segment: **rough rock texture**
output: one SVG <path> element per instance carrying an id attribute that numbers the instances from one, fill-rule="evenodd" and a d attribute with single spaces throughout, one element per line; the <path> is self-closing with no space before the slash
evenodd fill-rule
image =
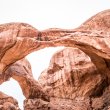
<path id="1" fill-rule="evenodd" d="M 79 98 L 77 98 L 77 99 L 73 101 L 73 100 L 68 99 L 54 98 L 56 97 L 52 98 L 50 102 L 46 102 L 39 99 L 28 99 L 24 101 L 24 106 L 25 110 L 91 110 L 91 107 L 87 105 L 91 105 L 89 103 L 90 101 L 88 99 L 84 100 L 83 101 L 81 97 L 79 101 Z"/>
<path id="2" fill-rule="evenodd" d="M 56 108 L 59 110 L 63 108 L 65 110 L 92 110 L 92 109 L 96 110 L 100 109 L 104 109 L 104 107 L 107 102 L 106 108 L 109 104 L 110 107 L 109 99 L 110 95 L 109 90 L 109 85 L 107 77 L 100 73 L 93 63 L 91 61 L 89 57 L 83 52 L 77 48 L 67 48 L 55 54 L 52 58 L 50 62 L 50 65 L 47 70 L 44 71 L 41 75 L 39 79 L 39 81 L 43 86 L 46 91 L 47 91 L 51 98 L 51 103 L 52 103 L 56 104 Z M 105 98 L 105 93 L 108 96 L 106 97 Z"/>
<path id="3" fill-rule="evenodd" d="M 19 106 L 18 108 L 18 104 L 17 100 L 12 97 L 5 94 L 1 92 L 0 93 L 0 110 L 20 110 Z"/>
<path id="4" fill-rule="evenodd" d="M 21 87 L 23 93 L 27 100 L 28 99 L 37 99 L 38 101 L 39 103 L 39 101 L 49 103 L 50 99 L 46 92 L 44 91 L 42 86 L 34 79 L 32 74 L 31 67 L 30 63 L 25 59 L 22 59 L 16 62 L 7 69 L 4 74 L 1 75 L 0 80 L 1 84 L 6 81 L 10 79 L 11 77 L 17 81 L 18 81 L 18 82 Z M 0 95 L 1 97 L 1 93 Z M 27 110 L 27 106 L 26 109 Z M 8 110 L 7 108 L 6 110 Z M 10 108 L 9 110 L 11 110 Z M 17 110 L 16 108 L 15 110 Z"/>
<path id="5" fill-rule="evenodd" d="M 89 61 L 88 59 L 87 61 L 88 57 L 84 57 L 81 52 L 76 51 L 77 49 L 73 50 L 73 52 L 69 52 L 69 50 L 63 50 L 63 51 L 56 54 L 52 59 L 49 67 L 48 70 L 44 71 L 41 76 L 39 80 L 51 97 L 57 97 L 63 99 L 67 99 L 66 103 L 64 103 L 64 105 L 68 102 L 68 98 L 73 100 L 73 104 L 70 105 L 75 105 L 76 108 L 72 107 L 73 110 L 89 110 L 106 110 L 110 109 L 110 93 L 109 95 L 110 89 L 110 58 L 110 37 L 109 39 L 110 33 L 109 34 L 110 27 L 110 10 L 106 10 L 94 16 L 81 25 L 80 27 L 73 30 L 67 31 L 69 30 L 52 29 L 43 31 L 41 36 L 42 40 L 47 37 L 49 36 L 49 40 L 54 40 L 55 45 L 57 46 L 61 45 L 62 46 L 72 47 L 76 47 L 83 51 L 84 53 L 90 57 Z M 57 99 L 56 101 L 59 107 L 60 103 L 61 106 L 61 104 Z M 80 59 L 81 63 L 77 60 Z M 66 110 L 66 107 L 63 108 Z M 74 60 L 77 59 L 76 61 Z"/>
<path id="6" fill-rule="evenodd" d="M 38 36 L 39 31 L 30 25 L 23 23 L 6 23 L 8 24 L 4 24 L 0 25 L 0 39 L 1 37 L 0 42 L 0 74 L 1 74 L 7 69 L 9 65 L 23 58 L 28 54 L 36 50 L 38 50 L 47 46 L 49 45 L 45 42 L 41 42 L 36 40 Z"/>
<path id="7" fill-rule="evenodd" d="M 110 30 L 110 19 L 109 21 L 110 15 L 110 9 L 106 10 L 105 10 L 93 16 L 85 22 L 78 28 L 77 27 L 77 31 L 78 29 L 89 30 L 95 30 L 93 31 L 97 30 L 100 31 L 100 30 L 104 32 L 104 33 L 108 33 Z"/>
<path id="8" fill-rule="evenodd" d="M 84 23 L 79 27 L 75 29 L 68 30 L 64 29 L 53 28 L 42 31 L 39 31 L 33 27 L 27 24 L 23 23 L 12 23 L 4 24 L 0 25 L 0 84 L 11 77 L 18 81 L 26 98 L 24 102 L 24 109 L 27 110 L 86 110 L 110 110 L 110 31 L 110 10 L 105 11 L 101 12 L 92 17 Z M 50 46 L 54 46 L 54 47 L 58 46 L 73 47 L 61 51 L 55 54 L 51 60 L 49 68 L 42 73 L 40 77 L 39 82 L 35 81 L 32 75 L 30 66 L 23 58 L 28 54 L 32 52 Z"/>
<path id="9" fill-rule="evenodd" d="M 47 101 L 49 101 L 49 99 L 48 94 L 47 96 L 45 92 L 44 92 L 42 87 L 41 86 L 33 77 L 30 64 L 29 63 L 26 59 L 21 59 L 23 60 L 20 60 L 15 63 L 6 70 L 5 75 L 8 76 L 9 76 L 10 72 L 11 73 L 11 77 L 17 81 L 18 81 L 19 85 L 20 85 L 24 95 L 26 98 L 39 98 L 43 99 Z"/>
<path id="10" fill-rule="evenodd" d="M 101 75 L 98 71 L 95 66 L 91 61 L 89 57 L 83 52 L 80 50 L 76 48 L 67 48 L 57 53 L 52 57 L 49 68 L 42 73 L 39 79 L 39 81 L 47 90 L 48 93 L 49 91 L 50 96 L 55 97 L 71 99 L 73 99 L 79 96 L 83 96 L 85 97 L 89 95 L 92 95 L 97 86 L 101 85 L 105 79 L 106 78 L 101 77 Z"/>

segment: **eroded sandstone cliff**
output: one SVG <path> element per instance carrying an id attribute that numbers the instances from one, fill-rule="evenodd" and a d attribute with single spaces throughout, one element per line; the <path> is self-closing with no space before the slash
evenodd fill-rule
<path id="1" fill-rule="evenodd" d="M 92 17 L 84 23 L 78 28 L 69 30 L 65 29 L 61 29 L 53 28 L 42 31 L 40 31 L 29 25 L 24 23 L 9 23 L 0 25 L 0 84 L 7 80 L 11 77 L 17 80 L 22 89 L 23 93 L 26 98 L 24 102 L 24 110 L 109 110 L 110 108 L 110 49 L 110 10 L 105 11 L 101 12 Z M 31 71 L 31 67 L 28 61 L 24 57 L 30 53 L 49 46 L 51 47 L 62 46 L 69 47 L 59 52 L 55 53 L 51 60 L 48 68 L 44 71 L 42 73 L 38 81 L 34 79 Z M 7 106 L 3 103 L 0 104 L 1 109 L 8 110 L 13 110 L 10 108 L 12 104 L 15 110 L 16 110 L 17 105 L 16 101 L 12 103 L 8 102 Z M 3 101 L 3 96 L 9 97 L 5 95 L 1 95 L 4 93 L 0 93 Z"/>
<path id="2" fill-rule="evenodd" d="M 43 86 L 46 91 L 47 91 L 51 98 L 51 103 L 54 103 L 58 109 L 59 110 L 101 110 L 109 108 L 110 104 L 110 94 L 109 92 L 110 88 L 108 80 L 108 77 L 103 74 L 100 73 L 96 67 L 92 62 L 88 56 L 83 52 L 77 48 L 67 48 L 57 53 L 51 58 L 50 64 L 47 70 L 44 71 L 41 75 L 39 79 L 39 81 Z"/>

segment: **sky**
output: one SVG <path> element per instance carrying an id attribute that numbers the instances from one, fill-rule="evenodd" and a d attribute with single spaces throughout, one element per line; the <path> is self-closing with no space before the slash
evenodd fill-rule
<path id="1" fill-rule="evenodd" d="M 46 29 L 49 28 L 58 28 L 69 29 L 73 29 L 77 27 L 89 18 L 95 14 L 101 11 L 108 9 L 110 9 L 110 0 L 0 0 L 0 24 L 12 22 L 24 22 L 30 24 L 36 28 L 40 30 Z M 41 72 L 47 68 L 48 68 L 49 63 L 52 56 L 56 51 L 63 48 L 64 47 L 60 48 L 46 48 L 32 53 L 27 56 L 27 58 L 30 62 L 32 67 L 32 71 L 35 79 L 37 80 L 40 75 Z M 0 91 L 1 91 L 11 96 L 12 96 L 18 100 L 19 104 L 22 109 L 23 110 L 23 101 L 25 98 L 22 93 L 21 89 L 17 82 L 15 80 L 11 79 L 10 81 L 5 82 L 1 85 L 0 86 Z"/>

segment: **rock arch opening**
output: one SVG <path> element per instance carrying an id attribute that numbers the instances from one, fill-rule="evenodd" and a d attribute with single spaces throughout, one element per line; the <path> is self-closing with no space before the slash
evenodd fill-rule
<path id="1" fill-rule="evenodd" d="M 54 97 L 58 99 L 58 98 L 63 99 L 68 99 L 73 100 L 72 105 L 77 104 L 71 108 L 75 108 L 78 104 L 79 109 L 83 107 L 80 105 L 85 105 L 88 110 L 92 108 L 97 109 L 101 109 L 105 107 L 105 105 L 110 106 L 109 102 L 110 102 L 109 98 L 110 94 L 109 95 L 110 75 L 109 65 L 110 63 L 110 30 L 109 26 L 110 22 L 110 10 L 106 10 L 94 16 L 86 22 L 79 27 L 75 29 L 70 30 L 53 28 L 42 31 L 40 31 L 29 25 L 24 23 L 9 23 L 0 25 L 0 39 L 1 37 L 0 44 L 0 77 L 5 78 L 0 81 L 1 83 L 6 80 L 5 76 L 10 75 L 8 76 L 15 79 L 19 84 L 26 99 L 24 103 L 25 110 L 37 109 L 38 107 L 42 109 L 59 108 L 59 106 L 61 110 L 61 105 L 55 104 L 57 105 L 52 105 L 53 101 L 50 99 Z M 64 73 L 64 65 L 59 66 L 54 62 L 53 68 L 55 65 L 55 71 L 50 70 L 51 72 L 47 71 L 46 75 L 49 76 L 46 80 L 44 76 L 43 82 L 48 82 L 42 85 L 34 79 L 32 74 L 31 67 L 28 61 L 24 57 L 30 53 L 37 51 L 46 47 L 58 47 L 56 46 L 76 47 L 91 58 L 90 67 L 86 68 L 78 68 L 79 66 L 74 71 L 66 72 L 64 76 L 62 76 L 62 70 Z M 97 108 L 95 105 L 96 100 L 98 100 L 96 97 L 103 99 L 102 106 Z M 67 79 L 63 80 L 67 73 L 72 74 L 67 77 Z M 67 63 L 65 68 L 69 68 L 68 63 Z M 63 109 L 67 105 L 63 103 Z M 57 78 L 60 76 L 61 77 L 61 81 Z M 103 81 L 108 82 L 103 85 Z M 54 83 L 54 79 L 56 79 L 55 85 Z M 55 75 L 57 71 L 59 74 Z M 102 89 L 96 89 L 99 87 Z M 63 95 L 59 94 L 63 92 Z M 29 102 L 32 102 L 29 106 Z M 76 54 L 78 55 L 80 53 L 80 52 Z M 83 75 L 85 73 L 88 75 Z M 68 94 L 65 96 L 66 92 Z M 54 75 L 51 73 L 55 73 Z M 62 101 L 61 103 L 66 101 Z M 63 83 L 67 82 L 66 84 Z M 80 69 L 80 75 L 79 71 Z M 75 83 L 76 84 L 70 84 Z"/>
<path id="2" fill-rule="evenodd" d="M 3 101 L 4 99 L 4 103 L 8 103 L 8 101 L 10 105 L 9 108 L 10 110 L 10 107 L 12 104 L 16 106 L 16 108 L 14 109 L 18 110 L 17 107 L 23 110 L 23 102 L 25 98 L 23 94 L 22 93 L 21 87 L 19 85 L 17 81 L 12 78 L 10 80 L 5 82 L 0 85 L 0 91 L 3 92 L 3 94 L 2 92 L 0 95 L 1 96 L 1 94 L 3 95 L 4 95 L 4 92 L 6 95 L 7 93 L 7 95 L 3 97 L 0 97 L 0 99 L 1 100 Z M 1 102 L 0 105 L 2 104 Z M 17 103 L 18 101 L 18 105 Z M 16 99 L 13 99 L 14 98 Z"/>
<path id="3" fill-rule="evenodd" d="M 50 61 L 52 57 L 56 52 L 61 50 L 65 48 L 66 47 L 61 46 L 63 47 L 50 47 L 40 50 L 36 52 L 34 52 L 30 54 L 26 57 L 31 65 L 32 68 L 32 72 L 35 79 L 38 80 L 38 79 L 40 75 L 44 70 L 48 68 Z"/>

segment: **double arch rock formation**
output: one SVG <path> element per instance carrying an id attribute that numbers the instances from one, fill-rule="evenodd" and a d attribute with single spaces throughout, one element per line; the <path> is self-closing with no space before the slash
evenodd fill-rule
<path id="1" fill-rule="evenodd" d="M 25 23 L 9 23 L 0 25 L 0 84 L 7 80 L 11 77 L 17 80 L 22 89 L 23 93 L 26 98 L 24 102 L 24 109 L 27 110 L 84 110 L 88 110 L 104 109 L 109 110 L 110 102 L 109 86 L 110 84 L 110 25 L 110 10 L 106 10 L 99 13 L 92 17 L 84 23 L 79 27 L 75 29 L 70 29 L 72 30 L 65 29 L 51 28 L 46 30 L 40 31 L 29 25 Z M 28 61 L 24 57 L 30 53 L 47 47 L 55 47 L 58 46 L 72 47 L 63 50 L 55 54 L 52 58 L 50 65 L 48 69 L 42 73 L 38 81 L 33 78 L 30 65 Z M 2 102 L 0 107 L 5 110 Z M 8 104 L 8 107 L 11 107 L 13 105 Z"/>

